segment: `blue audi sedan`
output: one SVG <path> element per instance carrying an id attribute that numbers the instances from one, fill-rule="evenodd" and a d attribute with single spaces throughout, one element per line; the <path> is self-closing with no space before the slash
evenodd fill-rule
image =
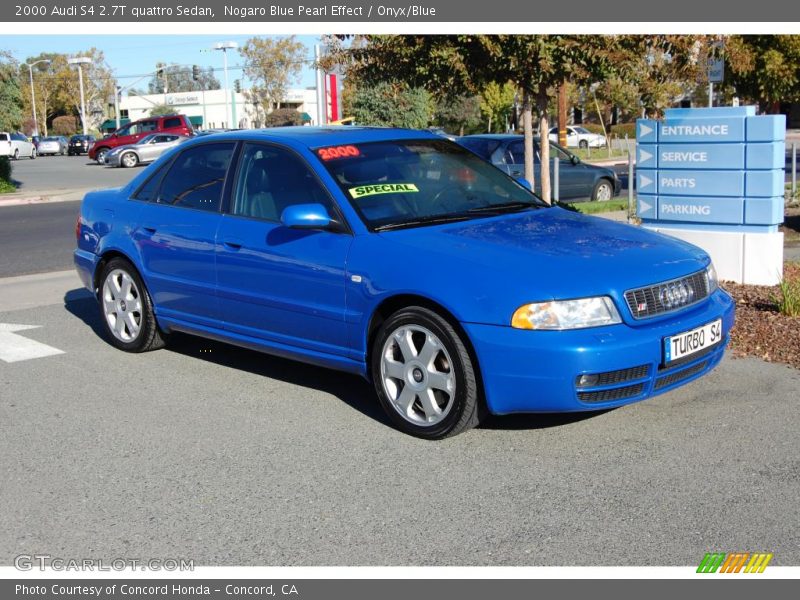
<path id="1" fill-rule="evenodd" d="M 621 406 L 664 392 L 704 375 L 721 360 L 734 319 L 734 303 L 720 287 L 710 257 L 699 248 L 656 233 L 547 206 L 522 181 L 513 179 L 461 146 L 428 132 L 354 127 L 299 127 L 225 133 L 188 141 L 163 156 L 123 188 L 87 193 L 76 226 L 75 264 L 84 284 L 95 294 L 109 341 L 123 351 L 140 352 L 162 348 L 170 332 L 184 332 L 360 375 L 371 381 L 386 413 L 401 430 L 423 438 L 443 438 L 476 426 L 487 413 L 590 411 Z"/>

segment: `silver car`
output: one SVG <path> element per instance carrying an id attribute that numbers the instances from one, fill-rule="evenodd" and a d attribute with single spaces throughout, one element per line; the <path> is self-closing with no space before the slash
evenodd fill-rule
<path id="1" fill-rule="evenodd" d="M 68 143 L 66 138 L 61 136 L 51 136 L 40 139 L 38 147 L 38 153 L 40 156 L 45 155 L 65 155 L 68 150 Z"/>
<path id="2" fill-rule="evenodd" d="M 130 168 L 138 165 L 152 162 L 158 158 L 166 151 L 190 138 L 173 134 L 154 133 L 140 139 L 136 144 L 121 146 L 110 151 L 104 157 L 105 164 L 109 166 Z"/>

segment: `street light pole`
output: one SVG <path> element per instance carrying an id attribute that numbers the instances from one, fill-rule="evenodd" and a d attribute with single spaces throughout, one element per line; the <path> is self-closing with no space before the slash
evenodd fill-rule
<path id="1" fill-rule="evenodd" d="M 81 103 L 81 117 L 83 134 L 87 136 L 86 116 L 84 90 L 82 72 L 82 65 L 91 63 L 91 59 L 87 57 L 75 57 L 67 60 L 70 65 L 77 65 L 79 76 L 80 97 Z"/>
<path id="2" fill-rule="evenodd" d="M 36 109 L 35 93 L 32 72 L 32 68 L 36 65 L 42 63 L 51 63 L 52 61 L 48 59 L 44 59 L 31 63 L 25 63 L 29 70 L 30 84 L 31 88 L 32 106 L 32 112 L 34 123 L 34 135 L 39 135 L 38 124 Z"/>
<path id="3" fill-rule="evenodd" d="M 225 95 L 226 117 L 226 124 L 228 128 L 230 128 L 231 117 L 230 94 L 228 73 L 227 50 L 238 48 L 238 42 L 230 41 L 216 43 L 212 48 L 215 50 L 223 50 Z"/>

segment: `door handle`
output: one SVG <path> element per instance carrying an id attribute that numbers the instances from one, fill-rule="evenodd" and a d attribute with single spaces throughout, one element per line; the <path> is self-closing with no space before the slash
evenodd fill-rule
<path id="1" fill-rule="evenodd" d="M 223 244 L 227 247 L 233 250 L 237 250 L 241 249 L 242 245 L 243 245 L 241 241 L 234 239 L 227 239 L 223 241 Z"/>
<path id="2" fill-rule="evenodd" d="M 143 225 L 142 228 L 145 232 L 151 235 L 156 233 L 157 229 L 156 227 L 148 225 Z"/>

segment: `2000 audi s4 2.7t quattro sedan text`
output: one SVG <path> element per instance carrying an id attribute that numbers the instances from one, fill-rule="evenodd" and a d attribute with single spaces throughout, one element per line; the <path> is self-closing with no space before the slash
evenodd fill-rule
<path id="1" fill-rule="evenodd" d="M 221 134 L 189 141 L 168 152 L 123 188 L 87 194 L 77 225 L 76 267 L 85 285 L 96 294 L 109 339 L 119 349 L 135 352 L 159 348 L 169 332 L 182 331 L 360 375 L 372 381 L 381 404 L 398 427 L 420 437 L 440 438 L 476 425 L 485 413 L 584 411 L 621 406 L 671 389 L 706 373 L 720 361 L 734 318 L 733 300 L 719 287 L 711 260 L 700 248 L 648 231 L 547 206 L 520 183 L 455 143 L 426 132 L 388 129 L 302 127 Z"/>

